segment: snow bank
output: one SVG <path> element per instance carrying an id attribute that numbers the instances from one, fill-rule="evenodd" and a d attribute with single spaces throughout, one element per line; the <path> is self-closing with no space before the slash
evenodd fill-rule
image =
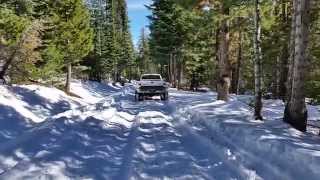
<path id="1" fill-rule="evenodd" d="M 38 85 L 20 85 L 8 86 L 0 85 L 0 144 L 19 137 L 25 132 L 30 130 L 38 124 L 51 119 L 64 113 L 83 109 L 91 104 L 96 104 L 97 107 L 102 103 L 101 108 L 110 105 L 111 102 L 106 102 L 111 100 L 106 97 L 121 90 L 120 88 L 93 82 L 89 82 L 73 81 L 71 85 L 73 93 L 78 95 L 83 98 L 73 97 L 69 96 L 64 92 L 53 87 L 46 87 Z M 103 99 L 105 102 L 97 103 Z"/>
<path id="2" fill-rule="evenodd" d="M 11 87 L 7 86 L 0 86 L 0 110 L 1 114 L 5 114 L 8 116 L 16 117 L 14 114 L 18 113 L 20 115 L 28 122 L 38 123 L 43 121 L 47 118 L 66 111 L 88 105 L 97 103 L 108 96 L 112 94 L 121 90 L 119 86 L 106 85 L 94 82 L 84 82 L 76 80 L 72 82 L 71 87 L 73 93 L 81 97 L 82 98 L 78 98 L 69 96 L 64 92 L 60 90 L 53 87 L 46 87 L 38 85 L 15 85 Z"/>
<path id="3" fill-rule="evenodd" d="M 71 84 L 71 92 L 79 96 L 84 99 L 89 103 L 92 104 L 96 103 L 100 101 L 104 98 L 114 93 L 121 91 L 122 86 L 121 88 L 120 84 L 116 84 L 115 86 L 111 83 L 106 84 L 102 84 L 97 82 L 89 81 L 85 81 L 73 80 Z"/>
<path id="4" fill-rule="evenodd" d="M 28 122 L 38 123 L 44 121 L 45 119 L 54 115 L 86 104 L 82 99 L 71 97 L 65 94 L 64 92 L 54 88 L 45 87 L 37 85 L 24 85 L 20 86 L 11 86 L 13 87 L 1 86 L 0 89 L 0 108 L 1 114 L 6 114 L 6 121 L 9 117 L 13 118 L 17 117 L 13 114 L 18 114 L 24 118 Z"/>
<path id="5" fill-rule="evenodd" d="M 68 166 L 62 161 L 55 161 L 52 163 L 41 163 L 41 165 L 36 163 L 21 171 L 31 158 L 35 162 L 43 158 L 52 156 L 52 152 L 67 151 L 78 147 L 72 147 L 76 142 L 84 146 L 83 149 L 89 144 L 89 138 L 85 133 L 87 131 L 93 132 L 101 129 L 124 127 L 124 129 L 129 129 L 133 120 L 132 115 L 121 112 L 117 112 L 115 108 L 111 107 L 114 98 L 108 97 L 123 90 L 120 87 L 90 82 L 73 81 L 71 85 L 73 93 L 83 98 L 73 97 L 69 96 L 62 91 L 52 87 L 46 87 L 38 85 L 26 85 L 0 86 L 0 154 L 0 174 L 4 177 L 11 177 L 3 179 L 24 179 L 32 174 L 35 179 L 37 175 L 31 172 L 43 173 L 43 168 L 47 169 L 45 175 L 38 175 L 41 177 L 59 179 L 59 178 L 66 179 L 64 169 Z M 83 134 L 83 135 L 74 131 L 85 129 L 89 127 Z M 9 169 L 12 170 L 12 174 L 5 174 Z M 85 154 L 86 151 L 82 152 L 78 149 L 74 151 Z M 94 140 L 90 140 L 90 143 L 94 143 Z M 81 135 L 81 138 L 77 137 Z"/>
<path id="6" fill-rule="evenodd" d="M 293 129 L 278 118 L 283 116 L 282 114 L 284 107 L 283 102 L 270 100 L 264 102 L 264 111 L 263 113 L 267 120 L 263 122 L 252 121 L 252 112 L 246 104 L 233 98 L 230 102 L 217 101 L 212 103 L 195 105 L 185 109 L 181 109 L 177 116 L 185 117 L 188 123 L 196 127 L 208 128 L 211 132 L 205 135 L 211 137 L 215 143 L 218 141 L 222 142 L 223 146 L 229 147 L 231 151 L 239 153 L 235 156 L 246 163 L 250 167 L 254 169 L 265 179 L 272 179 L 276 177 L 281 177 L 285 179 L 304 179 L 306 176 L 309 179 L 318 179 L 320 176 L 319 167 L 320 169 L 320 152 L 319 137 L 309 133 L 305 134 Z M 308 106 L 309 111 L 311 112 L 309 118 L 320 118 L 319 112 L 313 111 L 315 107 Z"/>

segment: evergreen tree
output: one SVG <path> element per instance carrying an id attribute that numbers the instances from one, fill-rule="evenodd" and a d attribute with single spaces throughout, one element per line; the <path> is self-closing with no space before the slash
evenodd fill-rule
<path id="1" fill-rule="evenodd" d="M 149 40 L 144 28 L 141 31 L 140 39 L 138 43 L 138 54 L 137 61 L 139 69 L 140 74 L 147 73 L 151 73 L 151 68 L 150 70 L 151 64 L 149 44 Z"/>
<path id="2" fill-rule="evenodd" d="M 306 76 L 307 54 L 309 32 L 310 14 L 310 0 L 294 0 L 293 6 L 294 11 L 293 26 L 293 40 L 292 38 L 293 44 L 292 53 L 293 55 L 289 65 L 290 65 L 290 70 L 288 86 L 289 98 L 285 110 L 284 120 L 300 131 L 306 131 L 307 125 L 307 110 L 305 102 L 305 92 L 304 87 Z"/>
<path id="3" fill-rule="evenodd" d="M 57 28 L 54 32 L 54 41 L 57 46 L 59 51 L 63 53 L 65 67 L 67 67 L 67 78 L 65 87 L 67 92 L 70 92 L 71 70 L 72 65 L 78 62 L 89 53 L 92 49 L 92 45 L 93 35 L 92 30 L 90 27 L 90 16 L 88 11 L 82 1 L 83 0 L 64 0 L 62 1 L 58 1 L 53 4 L 55 8 L 53 12 L 53 20 L 56 25 L 57 23 Z"/>
<path id="4" fill-rule="evenodd" d="M 166 75 L 167 77 L 174 87 L 176 86 L 178 70 L 177 72 L 177 62 L 182 49 L 181 48 L 184 40 L 183 36 L 183 31 L 180 31 L 179 22 L 179 18 L 181 18 L 181 9 L 179 9 L 173 0 L 154 0 L 152 4 L 149 7 L 152 13 L 152 14 L 149 18 L 151 22 L 150 29 L 150 44 L 151 54 L 153 59 L 157 59 L 162 69 L 166 66 L 168 69 Z"/>
<path id="5" fill-rule="evenodd" d="M 132 66 L 134 60 L 134 56 L 132 40 L 131 35 L 129 29 L 129 22 L 128 18 L 126 1 L 122 0 L 118 1 L 114 0 L 91 0 L 88 5 L 91 11 L 92 22 L 92 26 L 95 30 L 95 40 L 94 38 L 95 49 L 90 56 L 95 61 L 91 63 L 91 77 L 92 79 L 101 81 L 103 79 L 107 79 L 112 76 L 114 81 L 120 80 L 120 75 L 124 73 L 128 75 Z"/>
<path id="6" fill-rule="evenodd" d="M 261 114 L 262 106 L 262 61 L 261 42 L 261 17 L 260 0 L 255 0 L 255 27 L 254 46 L 255 57 L 254 59 L 255 63 L 254 67 L 255 81 L 255 113 L 254 115 L 256 120 L 261 120 L 263 119 Z"/>

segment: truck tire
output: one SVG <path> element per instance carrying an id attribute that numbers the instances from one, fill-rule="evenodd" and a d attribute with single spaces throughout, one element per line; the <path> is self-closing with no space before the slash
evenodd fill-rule
<path id="1" fill-rule="evenodd" d="M 162 93 L 160 97 L 162 101 L 168 100 L 168 93 L 164 93 L 163 94 Z"/>
<path id="2" fill-rule="evenodd" d="M 143 95 L 137 92 L 135 92 L 135 101 L 142 101 L 144 99 Z"/>
<path id="3" fill-rule="evenodd" d="M 143 101 L 144 99 L 144 95 L 142 94 L 138 94 L 138 101 Z"/>

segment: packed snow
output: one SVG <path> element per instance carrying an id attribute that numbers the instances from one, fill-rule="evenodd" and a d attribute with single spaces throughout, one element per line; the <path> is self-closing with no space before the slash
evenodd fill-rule
<path id="1" fill-rule="evenodd" d="M 201 92 L 188 92 L 171 89 L 169 101 L 161 101 L 157 98 L 140 102 L 135 101 L 133 85 L 128 84 L 124 86 L 80 81 L 72 81 L 72 92 L 80 97 L 72 97 L 55 88 L 37 85 L 11 86 L 0 86 L 0 179 L 110 179 L 114 180 L 139 179 L 193 179 L 197 180 L 226 179 L 320 179 L 320 137 L 316 135 L 320 129 L 314 128 L 309 129 L 307 133 L 302 133 L 293 129 L 282 121 L 284 105 L 282 101 L 274 100 L 264 100 L 264 108 L 263 113 L 265 121 L 261 122 L 252 120 L 252 108 L 248 105 L 253 97 L 232 95 L 230 102 L 217 101 L 215 93 L 208 90 Z M 310 123 L 317 125 L 320 120 L 320 108 L 313 106 L 308 106 Z"/>

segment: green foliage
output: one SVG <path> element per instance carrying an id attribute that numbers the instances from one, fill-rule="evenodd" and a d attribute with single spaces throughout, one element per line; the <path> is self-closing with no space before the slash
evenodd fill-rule
<path id="1" fill-rule="evenodd" d="M 54 32 L 54 42 L 56 43 L 57 47 L 64 55 L 65 63 L 75 63 L 79 61 L 89 53 L 92 49 L 93 32 L 90 26 L 90 15 L 82 1 L 83 0 L 65 0 L 55 4 L 55 9 L 53 12 L 53 23 L 56 24 L 57 28 Z"/>
<path id="2" fill-rule="evenodd" d="M 27 18 L 16 15 L 14 11 L 10 9 L 4 8 L 0 10 L 0 44 L 8 45 L 12 45 L 16 44 L 19 40 L 23 31 L 24 31 L 30 22 Z"/>
<path id="3" fill-rule="evenodd" d="M 213 74 L 213 57 L 214 38 L 211 37 L 215 29 L 213 25 L 215 20 L 212 12 L 201 12 L 194 10 L 187 10 L 176 4 L 175 1 L 169 0 L 159 0 L 153 2 L 153 4 L 149 7 L 153 13 L 150 18 L 151 22 L 150 29 L 151 29 L 150 40 L 150 44 L 152 59 L 155 64 L 159 64 L 159 67 L 165 67 L 169 66 L 170 55 L 176 57 L 177 62 L 183 71 L 189 82 L 191 82 L 195 77 L 201 83 L 206 83 L 210 78 L 209 76 Z"/>
<path id="4" fill-rule="evenodd" d="M 91 68 L 90 76 L 91 79 L 100 81 L 112 77 L 115 81 L 119 80 L 120 74 L 130 74 L 130 68 L 134 62 L 134 50 L 131 35 L 129 29 L 129 23 L 126 4 L 125 0 L 93 0 L 88 4 L 91 14 L 91 25 L 94 30 L 94 51 L 89 55 L 94 62 L 89 65 Z M 103 7 L 105 3 L 105 10 Z"/>
<path id="5" fill-rule="evenodd" d="M 150 21 L 150 34 L 142 33 L 138 48 L 136 53 L 133 46 L 129 26 L 128 14 L 125 0 L 90 0 L 87 8 L 82 0 L 7 0 L 0 3 L 0 57 L 6 61 L 12 59 L 8 74 L 17 82 L 24 81 L 28 78 L 47 81 L 65 72 L 65 64 L 85 65 L 91 68 L 79 68 L 79 71 L 84 70 L 89 72 L 92 79 L 97 80 L 103 80 L 111 77 L 115 80 L 119 80 L 119 76 L 123 75 L 129 78 L 136 77 L 143 72 L 161 72 L 168 79 L 169 75 L 168 70 L 170 56 L 176 58 L 177 65 L 181 66 L 183 77 L 189 83 L 195 79 L 200 83 L 214 85 L 211 80 L 215 80 L 217 48 L 218 44 L 217 33 L 222 20 L 229 20 L 229 56 L 231 68 L 235 70 L 238 60 L 240 32 L 242 32 L 241 51 L 242 60 L 241 79 L 242 88 L 250 90 L 254 88 L 253 67 L 253 32 L 254 28 L 253 17 L 253 1 L 241 0 L 210 0 L 209 9 L 202 9 L 206 1 L 198 0 L 153 0 L 152 4 L 148 7 L 151 12 Z M 291 0 L 272 1 L 261 0 L 262 28 L 263 78 L 265 89 L 268 90 L 273 87 L 277 80 L 275 74 L 279 67 L 278 59 L 287 60 L 289 55 L 289 47 L 292 11 Z M 309 59 L 309 72 L 306 91 L 308 97 L 319 99 L 320 57 L 320 14 L 319 10 L 320 2 L 314 0 L 311 11 L 310 41 L 308 49 Z M 223 13 L 222 9 L 228 9 L 229 13 Z M 21 74 L 25 74 L 24 78 Z"/>
<path id="6" fill-rule="evenodd" d="M 138 48 L 137 63 L 139 74 L 140 75 L 144 73 L 151 73 L 151 71 L 152 71 L 150 67 L 152 62 L 151 63 L 150 51 L 149 42 L 149 38 L 145 31 L 144 27 L 141 32 L 140 38 L 138 44 Z"/>
<path id="7" fill-rule="evenodd" d="M 5 61 L 11 62 L 9 68 L 9 74 L 15 82 L 23 81 L 27 79 L 37 79 L 45 81 L 52 78 L 63 71 L 65 64 L 69 63 L 77 63 L 92 50 L 92 41 L 93 33 L 90 27 L 90 15 L 82 0 L 63 0 L 59 1 L 41 0 L 9 0 L 4 2 L 0 2 L 0 44 L 9 48 Z M 24 77 L 19 75 L 24 73 Z"/>
<path id="8" fill-rule="evenodd" d="M 62 73 L 62 69 L 64 66 L 64 56 L 62 52 L 58 49 L 57 48 L 54 44 L 50 44 L 42 53 L 42 58 L 43 58 L 38 64 L 37 62 L 37 67 L 42 67 L 40 68 L 36 68 L 33 72 L 32 76 L 35 78 L 41 78 L 45 80 L 50 80 L 55 77 Z"/>

